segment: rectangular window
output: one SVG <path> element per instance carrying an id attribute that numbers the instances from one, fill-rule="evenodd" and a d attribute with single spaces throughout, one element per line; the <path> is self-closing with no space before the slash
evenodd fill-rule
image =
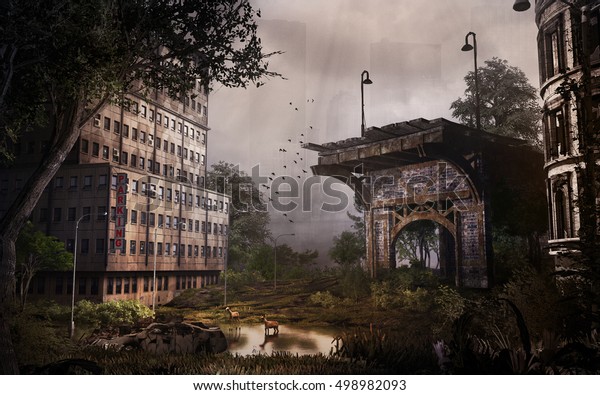
<path id="1" fill-rule="evenodd" d="M 59 295 L 62 294 L 63 294 L 64 278 L 61 276 L 57 276 L 55 279 L 55 294 Z"/>
<path id="2" fill-rule="evenodd" d="M 123 137 L 128 138 L 129 136 L 129 125 L 125 124 L 123 125 L 123 129 L 122 133 Z"/>
<path id="3" fill-rule="evenodd" d="M 76 219 L 76 211 L 77 211 L 76 207 L 72 207 L 68 208 L 68 221 L 75 221 Z"/>
<path id="4" fill-rule="evenodd" d="M 81 239 L 81 249 L 80 253 L 84 255 L 89 253 L 89 239 Z"/>
<path id="5" fill-rule="evenodd" d="M 98 206 L 97 211 L 97 220 L 105 220 L 106 218 L 107 211 L 106 206 Z"/>
<path id="6" fill-rule="evenodd" d="M 105 250 L 105 239 L 101 238 L 97 238 L 96 241 L 96 254 L 103 254 Z"/>
<path id="7" fill-rule="evenodd" d="M 104 129 L 108 131 L 110 131 L 111 123 L 111 119 L 107 117 L 105 117 L 104 120 Z"/>
<path id="8" fill-rule="evenodd" d="M 146 117 L 147 115 L 147 107 L 145 105 L 141 105 L 141 109 L 140 114 L 142 117 Z"/>
<path id="9" fill-rule="evenodd" d="M 93 178 L 91 175 L 88 175 L 84 176 L 84 186 L 83 184 L 84 189 L 90 189 L 92 186 L 93 182 Z"/>
<path id="10" fill-rule="evenodd" d="M 137 277 L 133 277 L 132 280 L 132 293 L 137 293 Z"/>
<path id="11" fill-rule="evenodd" d="M 93 295 L 98 295 L 99 289 L 99 278 L 96 277 L 92 277 L 90 283 L 90 294 Z"/>
<path id="12" fill-rule="evenodd" d="M 82 139 L 81 142 L 81 150 L 82 152 L 87 154 L 89 151 L 89 141 L 86 139 Z"/>
<path id="13" fill-rule="evenodd" d="M 86 283 L 87 281 L 85 277 L 81 277 L 83 278 L 79 278 L 78 289 L 78 294 L 81 295 L 85 295 L 86 293 Z"/>
<path id="14" fill-rule="evenodd" d="M 169 255 L 170 253 L 170 243 L 165 243 L 165 255 Z"/>
<path id="15" fill-rule="evenodd" d="M 107 294 L 113 294 L 114 290 L 114 278 L 112 277 L 108 277 L 107 280 Z"/>
<path id="16" fill-rule="evenodd" d="M 138 137 L 138 129 L 136 128 L 132 128 L 132 136 L 131 134 L 132 140 L 137 141 Z"/>
<path id="17" fill-rule="evenodd" d="M 115 134 L 119 134 L 121 130 L 121 126 L 120 122 L 115 120 L 113 126 L 114 132 Z"/>
<path id="18" fill-rule="evenodd" d="M 109 156 L 109 147 L 105 145 L 103 147 L 102 154 L 102 158 L 106 160 L 108 160 Z"/>
<path id="19" fill-rule="evenodd" d="M 93 125 L 96 127 L 100 127 L 101 121 L 101 114 L 97 114 L 94 116 Z"/>
<path id="20" fill-rule="evenodd" d="M 107 176 L 105 173 L 104 175 L 100 175 L 98 179 L 98 188 L 106 188 L 107 186 Z"/>
<path id="21" fill-rule="evenodd" d="M 62 212 L 61 208 L 54 208 L 53 213 L 53 221 L 56 222 L 60 222 L 61 220 Z"/>
<path id="22" fill-rule="evenodd" d="M 139 251 L 140 255 L 144 255 L 146 252 L 146 245 L 145 241 L 140 241 L 140 247 Z"/>
<path id="23" fill-rule="evenodd" d="M 99 155 L 99 144 L 95 142 L 93 142 L 92 147 L 92 154 L 94 157 L 98 157 Z"/>
<path id="24" fill-rule="evenodd" d="M 123 286 L 124 294 L 128 294 L 130 291 L 130 278 L 125 276 Z"/>
<path id="25" fill-rule="evenodd" d="M 115 285 L 116 285 L 115 289 L 115 293 L 117 294 L 121 294 L 122 290 L 122 278 L 117 276 Z"/>
<path id="26" fill-rule="evenodd" d="M 135 240 L 131 240 L 130 243 L 130 255 L 135 255 L 137 251 L 136 248 L 136 242 Z"/>

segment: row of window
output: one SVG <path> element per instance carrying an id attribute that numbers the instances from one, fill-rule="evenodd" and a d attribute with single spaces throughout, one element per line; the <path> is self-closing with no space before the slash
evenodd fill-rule
<path id="1" fill-rule="evenodd" d="M 115 294 L 134 294 L 138 292 L 138 277 L 118 277 L 108 277 L 106 284 L 106 293 L 110 295 Z M 78 295 L 99 295 L 99 277 L 78 277 L 76 285 L 76 291 Z M 54 281 L 54 293 L 58 295 L 67 294 L 72 294 L 73 286 L 72 277 L 67 275 L 66 280 L 63 275 L 57 275 Z M 175 289 L 178 290 L 190 288 L 197 288 L 197 276 L 178 276 L 175 276 Z M 46 291 L 46 278 L 43 276 L 39 276 L 35 279 L 36 286 L 30 286 L 28 290 L 28 294 L 33 294 L 35 289 L 37 294 L 44 294 Z M 157 276 L 156 280 L 156 285 L 157 291 L 169 291 L 170 276 Z M 152 292 L 154 287 L 153 277 L 147 276 L 143 276 L 143 292 Z M 200 286 L 215 284 L 218 278 L 215 274 L 208 276 L 201 276 L 200 281 Z"/>
<path id="2" fill-rule="evenodd" d="M 579 64 L 579 58 L 581 54 L 581 24 L 580 17 L 575 13 L 571 13 L 571 25 L 569 29 L 565 27 L 564 15 L 560 15 L 550 21 L 546 24 L 538 37 L 539 58 L 540 66 L 540 74 L 542 82 L 556 75 L 567 72 L 567 53 L 572 50 L 575 67 Z M 599 20 L 600 14 L 600 10 L 597 8 L 590 11 L 588 16 L 590 35 L 589 47 L 592 61 L 596 61 L 600 59 L 600 25 Z M 566 31 L 570 29 L 570 42 L 568 42 Z"/>
<path id="3" fill-rule="evenodd" d="M 227 235 L 228 231 L 228 225 L 190 219 L 182 218 L 175 216 L 143 212 L 139 212 L 136 210 L 125 210 L 125 223 L 129 220 L 131 224 L 138 224 L 139 217 L 139 224 L 143 226 L 157 227 L 167 229 L 179 229 L 190 232 L 203 233 L 207 232 L 217 235 Z M 61 222 L 63 214 L 62 207 L 54 207 L 52 214 L 52 222 Z M 90 206 L 83 207 L 81 221 L 88 222 L 93 215 Z M 77 220 L 77 207 L 69 207 L 67 210 L 67 220 L 73 222 Z M 44 223 L 49 221 L 49 210 L 46 208 L 41 208 L 39 212 L 39 222 Z M 106 206 L 97 206 L 96 219 L 101 221 L 105 220 Z M 110 221 L 115 221 L 116 217 L 116 207 L 111 207 L 110 216 Z"/>
<path id="4" fill-rule="evenodd" d="M 116 163 L 126 165 L 156 174 L 161 174 L 161 163 L 155 162 L 151 159 L 147 159 L 140 155 L 133 154 L 129 155 L 128 151 L 120 151 L 116 148 L 111 148 L 106 145 L 102 145 L 102 159 Z M 177 144 L 177 155 L 182 156 L 187 159 L 192 163 L 197 163 L 204 166 L 206 158 L 204 154 L 183 148 Z M 175 170 L 173 166 L 164 164 L 162 167 L 162 175 L 165 176 L 175 177 Z M 89 139 L 81 139 L 81 152 L 85 154 L 90 154 Z M 96 142 L 92 142 L 91 156 L 100 157 L 100 144 Z M 184 170 L 177 168 L 176 173 L 178 178 L 182 177 L 188 180 L 188 173 Z M 193 182 L 194 173 L 189 172 L 189 182 Z M 175 153 L 175 144 L 171 143 L 171 152 Z M 198 182 L 199 175 L 198 173 L 196 180 Z M 163 147 L 168 148 L 167 143 Z"/>
<path id="5" fill-rule="evenodd" d="M 146 105 L 138 106 L 138 102 L 131 102 L 130 105 L 131 112 L 149 120 L 163 126 L 167 130 L 175 131 L 193 140 L 200 141 L 204 144 L 206 143 L 206 134 L 203 132 L 176 120 L 174 116 L 164 115 L 151 109 L 148 111 Z M 130 138 L 130 128 L 128 124 L 122 124 L 117 120 L 113 120 L 109 117 L 99 113 L 94 116 L 93 125 L 98 128 L 102 127 L 105 131 L 112 131 L 116 134 L 120 134 L 125 138 Z M 138 140 L 138 128 L 131 128 L 131 136 L 132 140 Z M 139 130 L 139 138 L 142 143 L 146 143 L 146 132 Z M 148 144 L 152 142 L 153 138 L 153 134 L 148 134 Z M 205 114 L 208 111 L 206 106 L 199 106 L 200 110 L 204 109 Z"/>
<path id="6" fill-rule="evenodd" d="M 203 209 L 223 212 L 227 213 L 229 209 L 229 203 L 224 201 L 205 197 L 205 196 L 189 192 L 181 191 L 177 189 L 167 188 L 153 184 L 142 181 L 140 190 L 140 180 L 132 180 L 130 184 L 130 189 L 133 194 L 140 194 L 178 204 L 198 207 Z M 83 181 L 82 189 L 91 189 L 93 185 L 93 175 L 86 175 L 82 177 Z M 74 175 L 69 177 L 69 189 L 77 189 L 79 186 L 80 176 Z M 57 176 L 54 180 L 54 188 L 59 189 L 65 187 L 65 181 L 63 176 Z M 107 188 L 107 175 L 98 175 L 98 188 Z M 117 176 L 112 174 L 111 181 L 111 187 L 116 190 L 117 182 Z M 8 180 L 3 180 L 2 185 L 8 185 Z M 203 176 L 201 182 L 205 182 Z"/>
<path id="7" fill-rule="evenodd" d="M 156 242 L 156 256 L 180 256 L 185 257 L 187 252 L 187 257 L 205 257 L 222 258 L 226 252 L 226 247 L 192 245 L 188 244 L 186 249 L 186 244 L 170 243 Z M 129 255 L 148 255 L 153 256 L 155 252 L 154 249 L 155 242 L 129 240 Z M 84 238 L 79 241 L 80 247 L 78 253 L 85 255 L 90 254 L 90 239 Z M 104 254 L 106 246 L 106 242 L 104 238 L 97 238 L 95 241 L 95 254 Z M 74 254 L 74 239 L 67 239 L 66 244 L 66 250 Z M 114 239 L 110 239 L 108 249 L 109 253 L 113 254 L 117 253 Z M 123 246 L 119 251 L 121 255 L 125 255 L 127 242 L 123 241 Z"/>

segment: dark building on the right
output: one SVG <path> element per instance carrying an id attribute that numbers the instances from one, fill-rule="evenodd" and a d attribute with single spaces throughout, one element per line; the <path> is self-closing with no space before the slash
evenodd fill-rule
<path id="1" fill-rule="evenodd" d="M 600 26 L 599 22 L 600 0 L 574 1 L 550 0 L 536 0 L 535 5 L 535 16 L 538 29 L 538 50 L 540 74 L 540 94 L 544 104 L 543 121 L 545 168 L 549 223 L 549 254 L 556 256 L 556 263 L 560 265 L 562 255 L 579 249 L 583 215 L 594 215 L 597 222 L 600 202 L 599 188 L 585 168 L 594 162 L 596 170 L 590 174 L 598 180 L 598 166 L 600 154 L 598 150 L 600 113 Z M 585 194 L 589 195 L 591 191 L 596 198 L 587 201 L 587 209 L 583 208 Z"/>

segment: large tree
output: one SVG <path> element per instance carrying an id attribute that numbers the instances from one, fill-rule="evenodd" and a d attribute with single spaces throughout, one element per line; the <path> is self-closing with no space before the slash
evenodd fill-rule
<path id="1" fill-rule="evenodd" d="M 478 68 L 478 75 L 480 103 L 480 116 L 482 129 L 489 132 L 527 140 L 537 146 L 541 146 L 541 110 L 538 100 L 537 90 L 529 82 L 524 72 L 517 67 L 510 66 L 507 61 L 495 57 L 490 60 L 485 61 L 485 66 Z M 472 127 L 476 127 L 476 116 L 475 73 L 471 70 L 464 78 L 467 85 L 464 98 L 459 98 L 451 104 L 452 115 L 461 122 Z"/>
<path id="2" fill-rule="evenodd" d="M 21 302 L 21 307 L 24 308 L 26 303 L 28 293 L 33 277 L 41 271 L 69 270 L 73 268 L 73 255 L 66 250 L 63 242 L 36 229 L 32 223 L 28 222 L 22 230 L 17 240 L 16 246 L 17 252 L 17 275 L 20 285 L 19 290 Z"/>
<path id="3" fill-rule="evenodd" d="M 227 87 L 244 87 L 250 84 L 260 85 L 264 77 L 278 75 L 268 70 L 268 54 L 264 53 L 257 32 L 256 18 L 260 16 L 260 11 L 254 10 L 248 0 L 85 0 L 11 0 L 0 4 L 0 155 L 10 155 L 5 142 L 18 140 L 20 134 L 40 128 L 50 129 L 51 136 L 46 154 L 0 221 L 0 368 L 2 373 L 17 373 L 18 369 L 8 329 L 7 318 L 13 305 L 16 257 L 15 242 L 21 228 L 29 217 L 44 189 L 76 142 L 81 128 L 102 106 L 135 90 L 143 94 L 162 88 L 173 98 L 181 98 L 199 78 L 207 82 L 216 81 Z"/>

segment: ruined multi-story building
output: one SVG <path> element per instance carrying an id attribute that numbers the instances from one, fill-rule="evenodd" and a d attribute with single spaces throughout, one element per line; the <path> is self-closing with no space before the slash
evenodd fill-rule
<path id="1" fill-rule="evenodd" d="M 31 218 L 37 228 L 64 241 L 67 250 L 75 254 L 77 260 L 75 291 L 77 298 L 105 301 L 120 299 L 137 299 L 148 305 L 165 303 L 183 290 L 216 283 L 223 268 L 227 253 L 229 196 L 205 189 L 208 133 L 208 89 L 199 80 L 193 91 L 181 100 L 173 100 L 161 91 L 145 95 L 129 95 L 123 105 L 106 105 L 82 128 L 77 143 L 40 198 Z M 11 201 L 45 152 L 46 143 L 39 134 L 24 136 L 14 147 L 17 158 L 11 168 L 0 170 L 0 217 L 10 206 Z M 73 287 L 72 272 L 49 272 L 36 275 L 29 291 L 32 296 L 42 296 L 60 301 L 70 300 Z M 156 277 L 156 292 L 152 291 Z"/>
<path id="2" fill-rule="evenodd" d="M 546 186 L 548 203 L 549 231 L 549 249 L 551 254 L 556 256 L 560 265 L 560 255 L 576 250 L 579 242 L 579 230 L 581 225 L 579 199 L 582 189 L 587 187 L 580 171 L 585 165 L 581 141 L 586 139 L 584 131 L 589 122 L 600 119 L 600 22 L 600 1 L 574 2 L 572 6 L 567 2 L 555 0 L 537 0 L 535 4 L 536 23 L 539 29 L 538 38 L 538 49 L 540 76 L 540 93 L 544 103 L 544 139 Z M 591 95 L 591 104 L 586 108 L 579 88 L 586 85 Z M 584 74 L 584 60 L 589 55 L 589 80 Z M 583 25 L 589 30 L 589 35 L 582 35 Z M 596 197 L 596 205 L 600 201 Z M 584 112 L 588 113 L 585 120 Z"/>

